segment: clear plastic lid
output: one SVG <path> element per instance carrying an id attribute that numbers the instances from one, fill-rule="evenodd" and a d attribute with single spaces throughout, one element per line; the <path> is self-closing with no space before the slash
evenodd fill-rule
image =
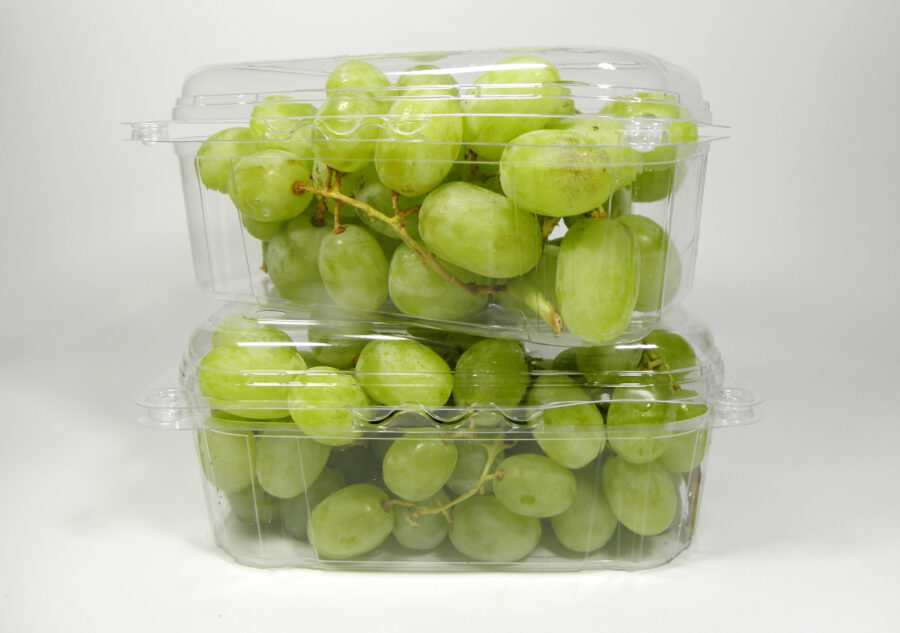
<path id="1" fill-rule="evenodd" d="M 659 433 L 755 422 L 759 400 L 747 389 L 726 380 L 721 358 L 706 325 L 681 310 L 673 311 L 659 327 L 638 343 L 566 348 L 476 337 L 393 323 L 367 323 L 345 318 L 337 310 L 326 319 L 245 305 L 234 305 L 221 310 L 195 330 L 177 376 L 168 375 L 147 390 L 138 403 L 147 409 L 146 421 L 154 427 L 201 428 L 205 425 L 235 425 L 241 429 L 301 428 L 307 435 L 343 438 L 370 431 L 407 432 L 412 428 L 428 432 L 451 429 L 489 433 L 520 429 L 531 434 L 570 432 L 579 435 L 646 432 Z"/>

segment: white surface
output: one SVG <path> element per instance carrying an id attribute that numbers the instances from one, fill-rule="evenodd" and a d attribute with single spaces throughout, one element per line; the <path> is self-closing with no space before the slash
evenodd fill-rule
<path id="1" fill-rule="evenodd" d="M 678 2 L 603 3 L 427 2 L 158 2 L 150 4 L 49 2 L 5 7 L 1 28 L 3 144 L 1 177 L 3 202 L 0 388 L 5 406 L 0 456 L 0 630 L 256 631 L 278 626 L 313 631 L 580 631 L 887 631 L 900 629 L 896 574 L 900 556 L 900 417 L 896 403 L 900 349 L 897 338 L 900 215 L 897 202 L 898 6 L 892 2 Z M 718 122 L 732 125 L 732 138 L 712 148 L 697 276 L 689 305 L 711 325 L 728 363 L 740 369 L 766 399 L 762 424 L 715 433 L 696 546 L 669 566 L 649 572 L 530 575 L 397 575 L 255 570 L 232 563 L 212 546 L 189 434 L 143 429 L 132 399 L 142 386 L 178 362 L 191 328 L 219 304 L 194 287 L 175 157 L 168 150 L 124 143 L 122 121 L 165 118 L 186 74 L 197 66 L 218 62 L 359 53 L 573 43 L 647 49 L 698 74 Z"/>

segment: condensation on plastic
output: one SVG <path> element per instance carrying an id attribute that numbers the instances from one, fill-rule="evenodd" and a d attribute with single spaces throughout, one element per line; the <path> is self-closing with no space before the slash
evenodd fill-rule
<path id="1" fill-rule="evenodd" d="M 623 127 L 619 144 L 597 148 L 628 147 L 642 154 L 670 145 L 669 130 L 674 123 L 686 120 L 698 126 L 697 142 L 672 145 L 673 154 L 653 166 L 669 179 L 664 196 L 647 202 L 627 201 L 627 212 L 650 218 L 665 231 L 671 245 L 664 264 L 667 273 L 676 265 L 681 273 L 665 275 L 659 305 L 636 312 L 619 339 L 632 342 L 647 334 L 670 306 L 679 304 L 693 283 L 703 186 L 710 141 L 723 136 L 723 130 L 711 124 L 711 115 L 696 79 L 687 71 L 648 54 L 631 51 L 582 48 L 513 50 L 355 57 L 378 66 L 393 83 L 408 68 L 426 61 L 456 79 L 459 95 L 411 95 L 404 92 L 389 92 L 383 101 L 425 98 L 471 100 L 499 98 L 478 92 L 486 87 L 475 82 L 485 72 L 503 67 L 501 60 L 524 55 L 541 58 L 556 67 L 562 80 L 559 84 L 491 85 L 516 90 L 515 100 L 547 99 L 546 87 L 566 89 L 577 113 L 569 117 L 533 114 L 524 116 L 589 121 L 615 118 Z M 246 126 L 254 107 L 277 95 L 316 107 L 326 100 L 325 81 L 332 69 L 351 58 L 322 59 L 221 65 L 198 70 L 186 80 L 183 94 L 174 108 L 172 121 L 132 123 L 132 139 L 151 144 L 172 142 L 179 156 L 196 276 L 201 289 L 226 299 L 313 310 L 319 301 L 311 296 L 283 298 L 266 273 L 261 242 L 250 235 L 229 196 L 205 187 L 199 177 L 197 153 L 207 136 L 234 125 Z M 565 345 L 590 344 L 564 329 L 560 338 L 536 315 L 493 296 L 482 310 L 457 319 L 428 318 L 403 314 L 389 299 L 374 311 L 359 311 L 357 318 L 373 320 L 398 319 L 461 332 Z M 598 112 L 609 102 L 677 106 L 677 118 L 616 117 Z M 400 127 L 392 114 L 359 118 L 343 117 L 354 125 L 372 125 L 396 134 L 391 143 L 420 143 L 421 126 Z M 462 168 L 480 170 L 488 185 L 499 163 L 469 155 L 466 160 L 452 162 Z M 322 133 L 321 119 L 297 116 L 289 134 L 311 127 Z M 619 170 L 628 170 L 634 163 L 613 161 L 607 165 L 614 180 Z M 549 238 L 556 241 L 566 235 L 567 227 L 560 221 Z M 260 119 L 270 130 L 285 123 L 283 118 Z M 240 141 L 262 147 L 274 138 Z M 314 146 L 324 147 L 321 142 L 339 139 L 309 139 Z M 371 96 L 362 89 L 351 99 Z M 540 167 L 567 167 L 565 161 Z M 344 207 L 351 217 L 357 212 Z"/>

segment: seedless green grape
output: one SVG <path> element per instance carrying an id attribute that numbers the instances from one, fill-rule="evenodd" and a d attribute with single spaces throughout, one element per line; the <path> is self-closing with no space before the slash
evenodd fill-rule
<path id="1" fill-rule="evenodd" d="M 457 83 L 454 78 L 432 65 L 416 65 L 404 71 L 396 81 L 397 88 L 409 88 L 421 89 L 427 86 L 434 86 L 434 88 L 426 88 L 429 94 L 446 94 L 454 97 L 458 95 Z M 397 92 L 402 94 L 403 90 Z"/>
<path id="2" fill-rule="evenodd" d="M 392 511 L 383 507 L 388 498 L 385 492 L 371 484 L 355 484 L 337 491 L 318 504 L 311 514 L 308 526 L 308 537 L 318 556 L 324 558 L 342 560 L 356 557 L 375 549 L 387 539 L 393 529 L 394 515 Z"/>
<path id="3" fill-rule="evenodd" d="M 370 63 L 359 60 L 355 60 L 340 64 L 331 72 L 326 82 L 326 94 L 330 99 L 347 91 L 363 94 L 367 93 L 374 98 L 383 99 L 390 95 L 390 82 L 384 74 L 376 67 Z"/>
<path id="4" fill-rule="evenodd" d="M 704 430 L 697 430 L 675 435 L 665 439 L 665 450 L 657 462 L 670 471 L 677 473 L 687 473 L 700 465 L 705 456 L 706 449 L 708 444 L 708 432 Z M 708 409 L 705 405 L 685 402 L 676 406 L 676 421 L 682 421 L 706 415 Z M 694 397 L 696 394 L 687 390 L 682 390 L 678 393 L 681 397 L 688 398 Z"/>
<path id="5" fill-rule="evenodd" d="M 306 538 L 307 529 L 310 512 L 324 499 L 344 487 L 346 483 L 342 474 L 338 471 L 326 466 L 312 484 L 307 488 L 305 492 L 292 498 L 283 500 L 281 506 L 282 522 L 286 532 L 299 539 Z"/>
<path id="6" fill-rule="evenodd" d="M 657 329 L 650 332 L 644 339 L 644 355 L 656 371 L 668 372 L 672 380 L 680 381 L 687 377 L 688 371 L 697 365 L 696 353 L 686 339 L 675 333 L 664 329 Z M 676 370 L 687 370 L 682 372 Z"/>
<path id="7" fill-rule="evenodd" d="M 453 522 L 449 531 L 450 540 L 456 549 L 469 558 L 484 562 L 510 562 L 522 559 L 534 550 L 541 538 L 541 526 L 539 518 L 517 515 L 506 508 L 492 495 L 470 497 L 452 509 Z"/>
<path id="8" fill-rule="evenodd" d="M 415 519 L 415 523 L 410 521 L 409 516 L 417 510 L 404 505 L 396 505 L 393 507 L 394 519 L 393 534 L 398 543 L 407 548 L 417 550 L 430 550 L 439 545 L 446 537 L 448 533 L 448 523 L 446 517 L 441 513 L 428 514 L 422 515 Z M 435 507 L 441 507 L 449 503 L 449 498 L 441 491 L 433 498 L 422 504 Z"/>
<path id="9" fill-rule="evenodd" d="M 241 430 L 239 425 L 211 418 L 204 429 L 197 434 L 197 443 L 199 456 L 203 472 L 209 482 L 224 493 L 236 492 L 250 486 L 255 477 L 256 447 L 253 432 L 246 430 Z"/>
<path id="10" fill-rule="evenodd" d="M 544 427 L 536 436 L 538 444 L 547 456 L 560 465 L 572 469 L 582 468 L 600 454 L 605 442 L 603 417 L 589 395 L 569 377 L 564 375 L 543 375 L 538 378 L 528 395 L 527 403 L 530 407 L 543 407 L 542 420 Z M 579 403 L 566 406 L 546 406 L 553 404 L 566 402 Z"/>
<path id="11" fill-rule="evenodd" d="M 638 215 L 629 215 L 618 218 L 618 222 L 628 227 L 635 239 L 640 251 L 640 285 L 635 309 L 641 311 L 657 311 L 669 304 L 677 293 L 680 284 L 681 266 L 677 250 L 671 243 L 662 227 L 649 218 Z"/>
<path id="12" fill-rule="evenodd" d="M 269 526 L 278 521 L 281 515 L 281 499 L 267 493 L 259 485 L 255 484 L 235 492 L 227 493 L 227 497 L 232 513 L 244 522 L 262 527 Z"/>
<path id="13" fill-rule="evenodd" d="M 255 138 L 268 140 L 268 147 L 288 151 L 307 161 L 312 159 L 312 148 L 308 141 L 310 132 L 310 122 L 316 113 L 316 108 L 310 104 L 296 102 L 292 97 L 285 95 L 275 95 L 266 98 L 264 102 L 254 106 L 250 116 L 249 128 Z"/>
<path id="14" fill-rule="evenodd" d="M 350 443 L 361 433 L 362 429 L 353 413 L 354 409 L 364 408 L 369 405 L 368 399 L 352 374 L 340 372 L 333 367 L 319 366 L 311 368 L 296 378 L 287 394 L 290 413 L 293 420 L 302 431 L 324 445 L 338 446 Z"/>
<path id="15" fill-rule="evenodd" d="M 494 404 L 499 407 L 515 407 L 522 399 L 529 384 L 529 375 L 524 350 L 518 342 L 510 340 L 494 339 L 484 339 L 471 346 L 460 356 L 455 369 L 453 394 L 457 405 L 467 407 L 474 405 Z"/>
<path id="16" fill-rule="evenodd" d="M 431 436 L 426 435 L 421 431 L 405 434 L 393 442 L 385 455 L 382 468 L 385 483 L 392 492 L 405 500 L 416 502 L 425 500 L 437 494 L 447 482 L 454 470 L 457 460 L 456 443 L 440 437 L 436 432 Z"/>
<path id="17" fill-rule="evenodd" d="M 665 451 L 666 441 L 660 433 L 649 430 L 630 432 L 624 430 L 629 426 L 649 426 L 666 424 L 675 421 L 676 408 L 672 401 L 675 396 L 670 385 L 663 384 L 657 385 L 645 384 L 641 386 L 627 387 L 617 387 L 613 392 L 607 414 L 607 424 L 611 432 L 609 439 L 610 444 L 617 454 L 632 463 L 646 463 L 656 459 Z"/>
<path id="18" fill-rule="evenodd" d="M 552 517 L 568 509 L 574 499 L 575 491 L 575 479 L 571 471 L 543 455 L 527 454 L 520 454 L 503 459 L 498 468 L 498 473 L 503 471 L 503 477 L 494 482 L 494 494 L 504 507 L 518 515 L 534 517 Z"/>
<path id="19" fill-rule="evenodd" d="M 640 254 L 631 232 L 616 220 L 588 218 L 575 224 L 563 238 L 557 267 L 556 290 L 560 313 L 565 324 L 573 334 L 593 342 L 609 342 L 621 335 L 630 321 L 638 294 L 640 279 Z"/>
<path id="20" fill-rule="evenodd" d="M 467 270 L 487 277 L 506 278 L 518 276 L 533 268 L 540 260 L 542 241 L 539 224 L 534 215 L 518 210 L 503 196 L 469 183 L 454 182 L 441 185 L 427 195 L 420 210 L 419 227 L 421 236 L 430 250 L 440 257 Z"/>
<path id="21" fill-rule="evenodd" d="M 243 315 L 237 314 L 226 317 L 213 333 L 211 342 L 213 347 L 230 346 L 256 346 L 260 343 L 269 343 L 275 346 L 291 347 L 292 339 L 284 332 L 275 328 L 263 325 L 256 321 Z"/>
<path id="22" fill-rule="evenodd" d="M 231 180 L 233 167 L 240 159 L 261 149 L 258 143 L 254 143 L 252 134 L 249 128 L 241 127 L 223 129 L 209 137 L 200 147 L 197 152 L 197 163 L 199 176 L 205 187 L 224 193 L 228 192 L 229 181 Z"/>
<path id="23" fill-rule="evenodd" d="M 329 233 L 322 240 L 318 256 L 318 271 L 329 294 L 338 305 L 346 309 L 375 310 L 384 302 L 388 295 L 388 262 L 380 246 L 373 236 L 361 227 L 349 225 L 340 233 Z"/>
<path id="24" fill-rule="evenodd" d="M 538 264 L 530 271 L 520 278 L 508 282 L 509 293 L 500 293 L 495 296 L 495 301 L 500 305 L 508 310 L 520 311 L 530 316 L 535 316 L 535 311 L 528 303 L 528 293 L 539 293 L 554 307 L 558 305 L 555 288 L 556 282 L 556 275 L 559 253 L 559 246 L 552 244 L 546 244 Z M 521 294 L 525 298 L 520 298 Z"/>
<path id="25" fill-rule="evenodd" d="M 435 352 L 421 343 L 409 340 L 376 340 L 368 343 L 360 354 L 356 369 L 358 381 L 370 398 L 379 403 L 391 406 L 414 403 L 427 407 L 439 407 L 445 404 L 449 398 L 453 387 L 453 375 L 447 363 Z"/>
<path id="26" fill-rule="evenodd" d="M 270 239 L 265 259 L 267 273 L 281 296 L 296 301 L 317 302 L 323 298 L 315 289 L 323 287 L 321 275 L 318 270 L 318 261 L 321 244 L 330 231 L 326 228 L 314 226 L 310 213 L 303 213 L 285 223 Z"/>
<path id="27" fill-rule="evenodd" d="M 485 438 L 474 441 L 466 440 L 454 442 L 457 449 L 457 460 L 456 465 L 446 485 L 455 493 L 459 495 L 465 494 L 478 487 L 489 457 L 488 448 L 496 449 L 500 440 L 490 440 Z M 493 474 L 497 469 L 497 464 L 504 458 L 504 452 L 500 449 L 495 455 L 487 474 Z M 493 480 L 489 479 L 484 482 L 484 492 L 491 493 L 493 489 Z"/>
<path id="28" fill-rule="evenodd" d="M 298 215 L 304 211 L 312 199 L 312 193 L 295 194 L 293 188 L 296 181 L 310 182 L 310 173 L 303 160 L 284 150 L 271 149 L 258 152 L 242 158 L 234 166 L 233 179 L 229 180 L 229 195 L 240 213 L 249 219 L 267 222 L 275 222 L 285 220 Z"/>
<path id="29" fill-rule="evenodd" d="M 678 502 L 676 489 L 669 472 L 654 462 L 643 464 L 633 464 L 620 457 L 612 457 L 605 462 L 601 475 L 602 486 L 612 511 L 623 525 L 636 534 L 647 536 L 658 534 L 666 530 L 675 518 Z"/>
<path id="30" fill-rule="evenodd" d="M 284 499 L 291 498 L 303 493 L 318 477 L 325 465 L 330 451 L 328 447 L 307 437 L 289 436 L 275 432 L 265 433 L 256 438 L 257 450 L 256 473 L 260 486 L 271 495 Z"/>
<path id="31" fill-rule="evenodd" d="M 566 548 L 581 553 L 590 553 L 602 547 L 609 541 L 616 529 L 618 521 L 610 506 L 605 494 L 599 483 L 599 472 L 594 468 L 575 471 L 576 487 L 575 498 L 571 506 L 564 512 L 551 518 L 551 525 L 555 535 Z"/>
<path id="32" fill-rule="evenodd" d="M 577 348 L 575 355 L 577 369 L 585 374 L 586 381 L 597 386 L 612 386 L 633 381 L 639 378 L 637 370 L 640 363 L 643 350 L 641 344 L 617 344 Z"/>
<path id="33" fill-rule="evenodd" d="M 326 165 L 342 172 L 354 172 L 366 166 L 374 156 L 377 139 L 381 132 L 381 122 L 379 118 L 383 111 L 383 105 L 374 99 L 343 92 L 329 98 L 318 111 L 315 121 L 315 126 L 310 134 L 315 156 Z"/>

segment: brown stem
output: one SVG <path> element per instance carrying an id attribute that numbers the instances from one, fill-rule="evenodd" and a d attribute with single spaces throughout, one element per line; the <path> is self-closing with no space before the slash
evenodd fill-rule
<path id="1" fill-rule="evenodd" d="M 590 211 L 586 214 L 590 217 L 602 219 L 606 219 L 608 216 L 607 212 L 604 209 L 602 205 L 595 209 Z"/>

